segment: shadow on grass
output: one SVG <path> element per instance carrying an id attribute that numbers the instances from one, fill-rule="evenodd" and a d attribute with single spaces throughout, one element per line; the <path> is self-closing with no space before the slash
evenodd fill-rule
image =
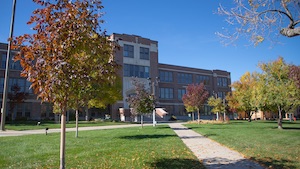
<path id="1" fill-rule="evenodd" d="M 235 168 L 237 169 L 242 168 L 247 168 L 252 169 L 250 168 L 257 169 L 261 169 L 265 168 L 263 167 L 259 164 L 250 160 L 246 159 L 236 160 L 224 158 L 217 157 L 219 158 L 209 158 L 203 159 L 203 163 L 209 168 L 213 168 L 220 169 L 224 168 L 228 169 Z"/>
<path id="2" fill-rule="evenodd" d="M 217 136 L 217 134 L 216 134 L 210 133 L 212 134 L 208 134 L 202 135 L 207 138 L 211 136 Z"/>
<path id="3" fill-rule="evenodd" d="M 194 169 L 205 169 L 205 167 L 201 164 L 199 160 L 190 159 L 172 158 L 173 159 L 163 158 L 165 159 L 160 159 L 151 163 L 150 162 L 151 167 L 159 169 L 164 169 L 168 168 L 173 169 L 183 168 Z"/>
<path id="4" fill-rule="evenodd" d="M 283 168 L 296 169 L 298 168 L 295 163 L 296 162 L 289 160 L 285 159 L 281 159 L 277 160 L 279 159 L 270 158 L 270 157 L 262 159 L 258 159 L 254 157 L 252 157 L 251 160 L 255 161 L 263 165 L 268 168 L 273 169 L 279 169 Z"/>
<path id="5" fill-rule="evenodd" d="M 159 135 L 155 134 L 153 135 L 140 135 L 126 136 L 119 137 L 122 139 L 132 139 L 136 140 L 143 139 L 156 139 L 170 137 L 178 137 L 174 135 Z"/>
<path id="6" fill-rule="evenodd" d="M 284 130 L 300 130 L 300 127 L 283 127 Z"/>
<path id="7" fill-rule="evenodd" d="M 36 121 L 10 121 L 5 124 L 7 124 L 11 126 L 35 126 L 37 125 L 39 121 L 38 120 Z M 47 124 L 57 124 L 53 121 L 42 121 L 40 124 L 42 125 Z"/>

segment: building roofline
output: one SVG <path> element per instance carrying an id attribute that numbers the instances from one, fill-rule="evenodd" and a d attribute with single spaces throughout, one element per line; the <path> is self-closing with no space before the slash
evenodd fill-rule
<path id="1" fill-rule="evenodd" d="M 212 73 L 215 73 L 213 72 L 218 71 L 230 74 L 231 73 L 225 70 L 214 69 L 214 70 L 203 69 L 192 67 L 185 66 L 175 65 L 168 64 L 162 63 L 158 63 L 158 67 L 159 65 L 158 69 L 162 68 L 160 66 L 160 65 L 165 66 L 172 67 L 175 69 L 173 70 L 179 71 L 181 71 L 175 68 L 181 68 L 193 70 L 197 71 L 201 70 L 199 71 L 208 71 Z"/>

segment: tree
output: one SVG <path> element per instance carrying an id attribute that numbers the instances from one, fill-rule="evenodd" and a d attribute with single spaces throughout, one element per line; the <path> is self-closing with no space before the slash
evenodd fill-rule
<path id="1" fill-rule="evenodd" d="M 300 66 L 292 65 L 290 65 L 289 68 L 289 78 L 293 80 L 297 87 L 300 88 Z"/>
<path id="2" fill-rule="evenodd" d="M 251 122 L 251 117 L 253 113 L 253 111 L 256 111 L 257 109 L 254 105 L 252 101 L 253 96 L 252 89 L 255 85 L 257 80 L 254 74 L 249 73 L 251 72 L 246 72 L 240 79 L 240 81 L 233 82 L 231 86 L 235 89 L 234 90 L 232 93 L 232 97 L 230 98 L 229 99 L 229 106 L 231 106 L 231 109 L 236 109 L 239 111 L 245 111 L 248 117 L 248 121 Z"/>
<path id="3" fill-rule="evenodd" d="M 92 107 L 95 108 L 104 108 L 111 104 L 115 103 L 117 100 L 121 100 L 122 96 L 121 95 L 121 83 L 120 78 L 116 75 L 118 74 L 111 74 L 111 77 L 110 75 L 111 80 L 106 82 L 99 83 L 96 81 L 89 81 L 83 82 L 85 83 L 76 89 L 78 90 L 73 91 L 74 95 L 72 104 L 71 108 L 75 109 L 76 128 L 75 137 L 78 137 L 78 123 L 79 109 L 83 108 L 85 110 Z M 76 80 L 72 82 L 75 85 L 79 85 L 77 84 L 81 82 L 76 82 Z"/>
<path id="4" fill-rule="evenodd" d="M 10 105 L 11 119 L 13 122 L 14 118 L 14 109 L 17 104 L 23 103 L 26 98 L 27 98 L 28 94 L 29 93 L 23 92 L 19 92 L 21 91 L 21 87 L 16 84 L 13 84 L 11 87 L 11 91 L 13 92 L 8 93 L 8 97 Z"/>
<path id="5" fill-rule="evenodd" d="M 143 128 L 143 114 L 148 113 L 149 113 L 154 110 L 155 100 L 154 96 L 148 91 L 146 90 L 145 85 L 145 84 L 141 82 L 136 78 L 135 77 L 132 81 L 133 86 L 134 84 L 135 89 L 135 93 L 134 95 L 130 95 L 127 99 L 128 104 L 129 102 L 129 106 L 131 109 L 131 113 L 138 115 L 139 113 L 141 116 L 141 124 Z"/>
<path id="6" fill-rule="evenodd" d="M 282 126 L 283 114 L 290 111 L 294 109 L 300 105 L 300 91 L 295 80 L 289 77 L 290 69 L 291 65 L 286 64 L 283 58 L 279 57 L 278 59 L 272 62 L 267 63 L 263 63 L 259 65 L 262 71 L 262 75 L 260 79 L 266 87 L 266 92 L 261 94 L 267 99 L 266 103 L 267 103 L 269 107 L 276 107 L 278 111 L 278 128 L 283 130 Z"/>
<path id="7" fill-rule="evenodd" d="M 231 41 L 233 41 L 239 38 L 243 35 L 250 39 L 253 43 L 257 44 L 263 41 L 268 38 L 273 39 L 279 32 L 282 36 L 289 37 L 294 37 L 300 35 L 300 17 L 299 19 L 300 11 L 300 4 L 299 0 L 238 0 L 234 0 L 234 7 L 230 9 L 227 9 L 221 5 L 220 5 L 218 9 L 218 13 L 227 17 L 226 21 L 227 21 L 230 26 L 234 26 L 235 28 L 232 33 L 227 30 L 223 33 L 217 33 L 222 37 Z"/>
<path id="8" fill-rule="evenodd" d="M 199 83 L 201 84 L 189 84 L 186 89 L 187 91 L 187 93 L 183 95 L 182 99 L 185 107 L 189 109 L 197 110 L 198 116 L 198 125 L 200 122 L 200 110 L 203 106 L 204 104 L 207 100 L 209 96 L 209 94 L 205 87 L 204 83 Z"/>
<path id="9" fill-rule="evenodd" d="M 208 105 L 214 108 L 210 111 L 212 112 L 216 114 L 217 114 L 217 120 L 219 120 L 218 115 L 219 112 L 224 112 L 225 114 L 226 110 L 225 108 L 227 107 L 223 104 L 223 103 L 222 99 L 218 97 L 219 98 L 215 98 L 216 97 L 212 96 L 208 98 Z M 225 121 L 225 118 L 224 119 Z"/>
<path id="10" fill-rule="evenodd" d="M 23 69 L 20 76 L 26 77 L 32 84 L 34 91 L 43 102 L 51 102 L 60 107 L 61 117 L 61 135 L 60 158 L 60 168 L 65 168 L 65 145 L 66 111 L 78 95 L 77 91 L 87 87 L 86 84 L 104 84 L 112 80 L 116 73 L 118 65 L 113 60 L 113 45 L 106 37 L 105 32 L 101 31 L 100 25 L 104 21 L 100 19 L 102 15 L 100 11 L 103 7 L 100 0 L 76 0 L 72 1 L 64 0 L 54 0 L 52 1 L 32 0 L 36 3 L 42 6 L 43 8 L 35 10 L 28 24 L 34 24 L 33 30 L 37 32 L 32 35 L 25 34 L 14 39 L 14 48 L 21 51 L 15 58 L 15 62 L 19 60 Z"/>

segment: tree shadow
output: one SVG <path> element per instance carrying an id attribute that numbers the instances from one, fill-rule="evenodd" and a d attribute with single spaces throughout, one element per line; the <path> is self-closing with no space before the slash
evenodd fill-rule
<path id="1" fill-rule="evenodd" d="M 251 169 L 249 168 L 257 169 L 261 169 L 266 168 L 257 163 L 247 159 L 238 160 L 234 160 L 225 158 L 205 158 L 207 159 L 203 159 L 203 164 L 208 168 L 215 168 L 230 169 L 234 168 L 243 169 Z"/>
<path id="2" fill-rule="evenodd" d="M 187 139 L 200 138 L 206 138 L 203 136 L 180 136 L 180 139 Z"/>
<path id="3" fill-rule="evenodd" d="M 177 130 L 190 130 L 192 128 L 172 128 L 170 129 Z"/>
<path id="4" fill-rule="evenodd" d="M 204 165 L 198 160 L 190 159 L 174 158 L 168 159 L 170 158 L 162 158 L 164 159 L 160 159 L 151 163 L 150 164 L 151 167 L 159 169 L 164 169 L 168 168 L 173 169 L 205 169 Z"/>
<path id="5" fill-rule="evenodd" d="M 156 139 L 170 137 L 178 137 L 175 135 L 161 135 L 155 134 L 153 135 L 140 135 L 126 136 L 119 137 L 122 139 L 137 140 L 142 139 Z"/>
<path id="6" fill-rule="evenodd" d="M 208 134 L 202 135 L 207 138 L 211 136 L 217 136 L 217 134 L 214 134 L 210 133 Z"/>
<path id="7" fill-rule="evenodd" d="M 269 157 L 263 159 L 259 159 L 255 157 L 251 157 L 250 159 L 254 161 L 256 161 L 266 167 L 272 169 L 287 168 L 291 169 L 295 169 L 298 167 L 295 164 L 295 162 L 290 160 L 284 159 L 276 159 Z"/>
<path id="8" fill-rule="evenodd" d="M 163 129 L 167 129 L 165 128 L 170 129 L 170 127 L 166 125 L 162 125 L 164 126 L 156 126 L 156 128 Z"/>
<path id="9" fill-rule="evenodd" d="M 300 127 L 283 127 L 284 130 L 300 130 Z"/>

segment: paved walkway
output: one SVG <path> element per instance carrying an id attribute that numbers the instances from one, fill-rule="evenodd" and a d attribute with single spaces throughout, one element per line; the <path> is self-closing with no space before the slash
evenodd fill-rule
<path id="1" fill-rule="evenodd" d="M 173 129 L 175 133 L 179 136 L 186 145 L 208 169 L 264 169 L 260 165 L 247 159 L 243 157 L 243 155 L 239 153 L 221 145 L 220 144 L 205 137 L 183 126 L 182 123 L 169 123 L 168 125 Z M 36 130 L 14 131 L 10 130 L 4 131 L 0 131 L 0 137 L 7 136 L 17 136 L 33 134 L 45 134 L 45 130 L 41 129 L 40 130 Z M 127 124 L 125 125 L 99 126 L 89 127 L 79 127 L 79 131 L 93 130 L 108 129 L 120 128 L 133 127 L 137 127 L 141 124 Z M 50 129 L 46 132 L 51 133 L 55 133 L 60 132 L 60 129 Z M 67 128 L 66 131 L 75 131 L 75 128 Z M 148 126 L 153 124 L 144 124 L 144 126 Z"/>
<path id="2" fill-rule="evenodd" d="M 9 136 L 19 136 L 23 135 L 38 134 L 46 134 L 46 133 L 45 129 L 40 129 L 36 130 L 31 130 L 17 131 L 11 130 L 1 131 L 0 129 L 0 137 Z M 120 128 L 135 127 L 141 126 L 141 124 L 126 124 L 124 125 L 118 125 L 102 126 L 84 127 L 79 127 L 78 130 L 79 131 L 95 130 L 108 129 Z M 61 129 L 59 128 L 55 129 L 50 129 L 46 132 L 49 133 L 57 133 L 61 131 Z M 66 128 L 66 132 L 72 131 L 76 131 L 76 128 Z M 148 126 L 153 124 L 144 124 L 144 126 Z"/>
<path id="3" fill-rule="evenodd" d="M 182 140 L 186 145 L 203 163 L 208 169 L 264 169 L 260 165 L 247 159 L 243 157 L 243 155 L 239 153 L 221 145 L 220 144 L 205 137 L 199 134 L 192 130 L 191 130 L 179 123 L 168 124 Z"/>

